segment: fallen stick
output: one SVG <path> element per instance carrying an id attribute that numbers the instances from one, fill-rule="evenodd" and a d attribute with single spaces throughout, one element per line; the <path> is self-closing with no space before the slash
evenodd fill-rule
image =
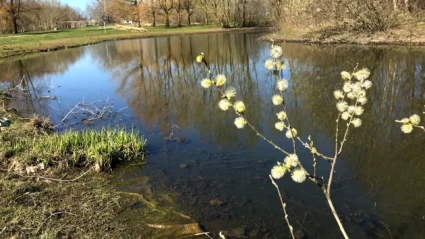
<path id="1" fill-rule="evenodd" d="M 162 210 L 159 208 L 153 203 L 148 201 L 142 194 L 130 192 L 125 192 L 121 191 L 120 193 L 128 195 L 137 197 L 138 198 L 144 203 L 153 209 L 156 210 L 164 212 L 164 210 Z M 171 210 L 169 211 L 184 218 L 189 220 L 193 219 L 191 217 L 175 211 L 171 211 Z"/>

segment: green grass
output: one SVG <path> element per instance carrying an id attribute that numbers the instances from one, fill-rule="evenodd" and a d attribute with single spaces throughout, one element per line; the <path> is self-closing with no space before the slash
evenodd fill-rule
<path id="1" fill-rule="evenodd" d="M 32 120 L 31 126 L 23 127 L 18 123 L 19 126 L 12 126 L 10 131 L 15 137 L 4 132 L 1 138 L 3 142 L 0 149 L 3 153 L 3 157 L 8 161 L 15 161 L 22 165 L 34 165 L 42 162 L 48 166 L 58 166 L 62 168 L 83 167 L 95 166 L 99 170 L 108 170 L 121 161 L 127 161 L 135 159 L 143 159 L 143 153 L 145 149 L 146 140 L 135 131 L 126 131 L 123 129 L 110 129 L 104 128 L 98 131 L 89 129 L 78 132 L 76 131 L 68 131 L 63 134 L 57 134 L 47 133 L 42 135 L 38 134 L 32 136 L 28 133 L 19 132 L 19 130 L 27 131 L 31 128 L 48 128 L 47 124 L 39 123 L 43 120 Z"/>
<path id="2" fill-rule="evenodd" d="M 213 31 L 221 31 L 218 25 L 192 25 L 194 26 L 176 27 L 165 28 L 164 26 L 152 27 L 144 27 L 149 31 L 143 33 L 107 28 L 106 33 L 101 26 L 72 29 L 66 29 L 57 31 L 33 32 L 18 34 L 14 34 L 0 35 L 0 60 L 5 58 L 32 53 L 55 50 L 91 44 L 107 40 L 138 38 L 153 36 L 170 35 L 178 34 L 199 33 Z"/>

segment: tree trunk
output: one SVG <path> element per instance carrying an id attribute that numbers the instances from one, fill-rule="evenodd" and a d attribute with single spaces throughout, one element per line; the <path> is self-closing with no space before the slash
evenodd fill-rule
<path id="1" fill-rule="evenodd" d="M 12 21 L 12 29 L 14 34 L 18 34 L 17 16 L 17 13 L 15 8 L 15 4 L 14 0 L 10 0 L 10 3 L 8 12 Z M 19 1 L 18 5 L 20 3 Z"/>
<path id="2" fill-rule="evenodd" d="M 152 26 L 155 27 L 156 27 L 156 13 L 154 9 L 153 14 L 153 21 Z"/>
<path id="3" fill-rule="evenodd" d="M 396 12 L 397 9 L 397 0 L 393 0 L 393 7 Z"/>
<path id="4" fill-rule="evenodd" d="M 141 27 L 141 20 L 139 8 L 137 6 L 137 27 Z"/>
<path id="5" fill-rule="evenodd" d="M 246 7 L 247 1 L 245 0 L 243 2 L 242 19 L 243 17 L 242 26 L 242 27 L 246 27 L 247 26 L 246 19 Z"/>
<path id="6" fill-rule="evenodd" d="M 181 16 L 181 12 L 178 12 L 177 16 L 178 18 L 178 27 L 181 27 L 182 26 L 181 21 L 182 17 Z"/>
<path id="7" fill-rule="evenodd" d="M 191 25 L 190 16 L 191 16 L 188 12 L 187 17 L 189 27 Z"/>
<path id="8" fill-rule="evenodd" d="M 170 12 L 166 11 L 165 12 L 166 21 L 165 25 L 168 29 L 170 26 L 169 13 Z"/>
<path id="9" fill-rule="evenodd" d="M 178 20 L 177 18 L 178 24 L 177 23 L 178 27 L 179 27 L 183 26 L 181 24 L 182 18 L 181 13 L 182 15 L 182 8 L 180 0 L 178 2 L 178 4 L 176 10 L 177 16 Z"/>
<path id="10" fill-rule="evenodd" d="M 18 30 L 17 17 L 14 15 L 12 19 L 13 23 L 13 28 L 14 34 L 18 34 Z"/>

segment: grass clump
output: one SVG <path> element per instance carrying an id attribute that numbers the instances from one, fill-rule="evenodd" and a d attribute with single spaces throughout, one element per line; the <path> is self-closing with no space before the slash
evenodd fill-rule
<path id="1" fill-rule="evenodd" d="M 143 137 L 133 130 L 129 132 L 124 129 L 117 129 L 103 128 L 100 130 L 87 129 L 82 131 L 68 131 L 63 134 L 46 134 L 41 136 L 17 138 L 12 139 L 2 144 L 1 148 L 5 153 L 6 158 L 15 159 L 21 163 L 29 165 L 40 163 L 53 166 L 58 164 L 67 168 L 72 167 L 86 167 L 95 166 L 95 170 L 109 170 L 120 161 L 138 159 L 143 159 L 143 153 L 145 149 L 146 141 Z M 32 127 L 40 127 L 46 130 L 46 123 L 40 120 L 33 120 Z"/>
<path id="2" fill-rule="evenodd" d="M 11 97 L 10 93 L 9 93 L 5 91 L 0 89 L 0 113 L 6 111 L 6 104 Z"/>

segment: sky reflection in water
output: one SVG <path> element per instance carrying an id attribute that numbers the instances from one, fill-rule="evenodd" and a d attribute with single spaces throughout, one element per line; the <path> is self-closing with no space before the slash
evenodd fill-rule
<path id="1" fill-rule="evenodd" d="M 148 175 L 155 191 L 175 190 L 179 209 L 190 215 L 211 231 L 226 230 L 243 227 L 247 236 L 255 231 L 262 235 L 269 233 L 283 239 L 288 232 L 276 193 L 268 178 L 269 169 L 284 156 L 247 129 L 237 130 L 233 123 L 235 114 L 219 110 L 217 104 L 221 97 L 217 91 L 204 90 L 199 83 L 206 75 L 205 69 L 194 61 L 199 52 L 204 52 L 214 74 L 221 73 L 227 76 L 227 85 L 237 87 L 237 98 L 246 102 L 248 120 L 268 137 L 286 150 L 292 150 L 292 143 L 280 132 L 274 129 L 278 109 L 271 104 L 271 98 L 277 87 L 263 64 L 269 57 L 270 44 L 257 40 L 260 34 L 240 33 L 228 33 L 140 39 L 136 40 L 114 41 L 5 62 L 0 65 L 2 87 L 14 87 L 25 74 L 34 95 L 31 99 L 14 102 L 16 106 L 48 115 L 57 123 L 77 103 L 108 99 L 119 114 L 106 124 L 136 126 L 149 140 L 149 163 L 143 170 L 138 167 L 121 169 L 116 173 L 127 179 Z M 336 171 L 332 197 L 352 238 L 391 238 L 385 225 L 389 225 L 393 238 L 421 238 L 425 233 L 424 185 L 422 181 L 424 168 L 424 134 L 416 130 L 410 135 L 403 135 L 394 120 L 423 111 L 425 87 L 423 66 L 425 49 L 407 47 L 314 46 L 297 44 L 283 44 L 287 68 L 282 75 L 290 81 L 290 87 L 285 96 L 291 121 L 305 141 L 311 134 L 319 151 L 332 156 L 337 112 L 332 92 L 343 84 L 339 75 L 342 70 L 350 71 L 358 64 L 371 70 L 372 89 L 368 93 L 368 103 L 362 116 L 363 126 L 351 132 Z M 293 227 L 303 229 L 311 238 L 340 238 L 337 227 L 318 188 L 310 183 L 296 184 L 287 176 L 278 182 L 285 194 Z M 306 167 L 311 170 L 311 155 L 298 144 L 298 155 Z M 318 174 L 326 178 L 330 165 L 321 159 L 318 164 Z M 212 207 L 209 203 L 213 198 L 226 202 L 221 207 Z M 137 191 L 137 182 L 125 187 Z M 176 140 L 166 141 L 172 130 Z M 56 100 L 45 100 L 42 96 L 58 97 Z"/>

